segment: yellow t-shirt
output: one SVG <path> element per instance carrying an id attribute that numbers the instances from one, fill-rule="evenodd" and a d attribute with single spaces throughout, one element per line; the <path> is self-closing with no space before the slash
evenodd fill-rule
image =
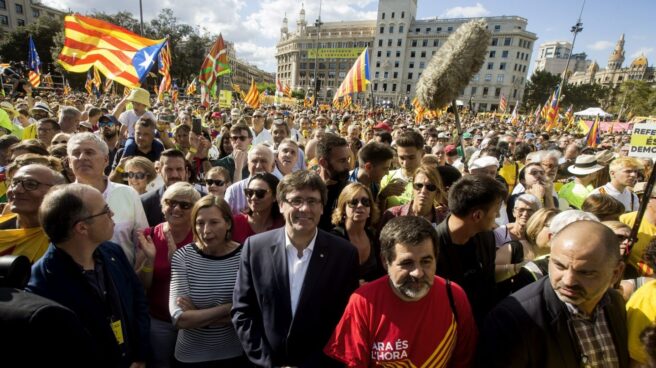
<path id="1" fill-rule="evenodd" d="M 518 181 L 519 173 L 524 166 L 520 163 L 515 162 L 511 163 L 507 162 L 504 162 L 504 165 L 499 169 L 498 174 L 504 178 L 508 186 L 508 190 L 511 194 L 513 190 Z"/>
<path id="2" fill-rule="evenodd" d="M 656 226 L 650 223 L 643 218 L 638 231 L 637 241 L 633 246 L 630 253 L 628 261 L 634 267 L 639 270 L 641 269 L 637 262 L 642 261 L 642 257 L 647 246 L 651 240 L 656 234 Z M 637 211 L 621 215 L 619 220 L 630 227 L 633 227 L 637 215 Z"/>
<path id="3" fill-rule="evenodd" d="M 641 332 L 647 327 L 652 325 L 656 320 L 656 300 L 653 295 L 656 295 L 656 280 L 652 280 L 641 287 L 634 293 L 626 304 L 627 314 L 628 346 L 629 353 L 631 358 L 643 364 L 649 364 L 649 356 L 645 351 L 644 347 L 639 338 Z"/>

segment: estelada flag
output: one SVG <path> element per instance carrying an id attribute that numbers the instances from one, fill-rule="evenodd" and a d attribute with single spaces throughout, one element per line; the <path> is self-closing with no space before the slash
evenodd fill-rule
<path id="1" fill-rule="evenodd" d="M 140 83 L 152 66 L 166 39 L 153 40 L 139 36 L 119 26 L 100 20 L 75 14 L 66 16 L 64 22 L 64 45 L 58 57 L 58 62 L 66 71 L 80 73 L 88 71 L 92 66 L 96 66 L 100 72 L 118 83 L 131 88 L 139 87 Z"/>

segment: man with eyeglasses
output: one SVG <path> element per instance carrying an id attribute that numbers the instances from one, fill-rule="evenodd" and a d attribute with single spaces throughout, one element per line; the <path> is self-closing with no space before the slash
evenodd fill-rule
<path id="1" fill-rule="evenodd" d="M 298 171 L 284 177 L 278 186 L 277 199 L 285 221 L 285 227 L 254 235 L 248 238 L 243 246 L 240 265 L 233 297 L 232 320 L 247 357 L 257 366 L 270 367 L 290 366 L 301 367 L 338 367 L 343 365 L 325 356 L 322 351 L 343 312 L 349 297 L 358 285 L 358 254 L 356 248 L 346 241 L 317 228 L 327 198 L 325 182 L 317 175 L 308 171 Z"/>
<path id="2" fill-rule="evenodd" d="M 253 133 L 248 125 L 241 123 L 237 123 L 231 127 L 229 134 L 233 150 L 231 154 L 220 159 L 211 161 L 211 166 L 220 166 L 225 168 L 229 171 L 231 181 L 235 183 L 249 176 L 247 164 L 247 152 L 253 140 Z"/>
<path id="3" fill-rule="evenodd" d="M 254 145 L 262 143 L 266 143 L 273 144 L 273 138 L 269 130 L 265 129 L 264 125 L 266 117 L 265 112 L 258 110 L 253 111 L 252 127 L 253 137 L 252 144 Z"/>
<path id="4" fill-rule="evenodd" d="M 150 323 L 144 290 L 120 246 L 110 241 L 114 234 L 113 212 L 98 190 L 88 185 L 74 183 L 54 188 L 44 199 L 40 207 L 39 219 L 51 242 L 46 253 L 33 267 L 27 290 L 55 301 L 75 312 L 89 333 L 91 355 L 98 361 L 88 362 L 88 366 L 143 367 L 150 353 L 149 333 Z"/>
<path id="5" fill-rule="evenodd" d="M 112 182 L 104 175 L 104 169 L 108 162 L 108 147 L 102 139 L 93 133 L 79 133 L 72 136 L 68 143 L 67 150 L 69 162 L 76 178 L 76 182 L 92 186 L 102 193 L 113 212 L 113 219 L 116 224 L 112 241 L 120 245 L 123 249 L 129 261 L 133 264 L 136 247 L 138 240 L 137 235 L 149 225 L 138 194 L 134 189 L 126 185 Z"/>
<path id="6" fill-rule="evenodd" d="M 37 139 L 41 142 L 48 148 L 51 144 L 52 140 L 57 133 L 61 132 L 61 128 L 55 119 L 49 117 L 41 119 L 37 122 Z"/>
<path id="7" fill-rule="evenodd" d="M 6 254 L 23 255 L 29 258 L 31 262 L 35 262 L 45 253 L 49 242 L 39 222 L 38 211 L 44 197 L 52 186 L 65 183 L 64 177 L 46 166 L 37 164 L 30 164 L 20 168 L 15 172 L 9 185 L 7 194 L 10 213 L 0 217 L 0 254 Z"/>
<path id="8" fill-rule="evenodd" d="M 248 153 L 248 172 L 252 175 L 259 173 L 273 173 L 275 165 L 274 156 L 274 152 L 266 144 L 260 144 L 253 147 Z M 249 177 L 247 176 L 246 178 L 234 183 L 228 187 L 225 193 L 224 199 L 230 206 L 234 215 L 239 214 L 243 209 L 247 207 L 247 199 L 244 194 L 244 190 L 247 186 Z"/>

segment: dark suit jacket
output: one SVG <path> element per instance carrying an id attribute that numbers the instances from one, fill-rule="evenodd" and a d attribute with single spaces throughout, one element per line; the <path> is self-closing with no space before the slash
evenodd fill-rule
<path id="1" fill-rule="evenodd" d="M 164 192 L 166 188 L 163 186 L 155 191 L 145 193 L 140 196 L 141 200 L 147 219 L 149 226 L 153 227 L 161 223 L 165 220 L 164 216 L 162 212 L 161 203 L 161 199 Z"/>
<path id="2" fill-rule="evenodd" d="M 107 366 L 118 366 L 135 361 L 146 361 L 150 352 L 149 336 L 150 322 L 144 290 L 120 246 L 110 242 L 104 242 L 95 250 L 102 261 L 106 276 L 112 281 L 106 279 L 108 290 L 112 284 L 117 293 L 123 315 L 124 339 L 129 349 L 128 356 L 121 358 L 121 353 L 106 315 L 106 305 L 96 294 L 71 257 L 51 244 L 44 256 L 33 265 L 31 278 L 28 284 L 27 290 L 55 301 L 74 311 L 90 335 L 95 356 Z"/>
<path id="3" fill-rule="evenodd" d="M 319 229 L 301 292 L 295 316 L 291 315 L 290 289 L 285 244 L 285 227 L 253 236 L 247 239 L 242 250 L 241 262 L 233 297 L 232 320 L 247 356 L 256 365 L 266 367 L 284 366 L 307 367 L 319 367 L 342 366 L 324 355 L 323 349 L 342 315 L 351 293 L 358 287 L 358 254 L 356 248 L 346 241 Z"/>
<path id="4" fill-rule="evenodd" d="M 477 367 L 532 367 L 566 368 L 582 366 L 578 342 L 574 331 L 569 329 L 567 307 L 557 297 L 550 283 L 549 277 L 544 277 L 505 299 L 489 313 L 479 339 L 477 358 Z M 603 308 L 609 328 L 614 340 L 620 367 L 629 367 L 629 360 L 627 341 L 626 316 L 623 298 L 616 290 L 608 290 L 610 301 Z"/>

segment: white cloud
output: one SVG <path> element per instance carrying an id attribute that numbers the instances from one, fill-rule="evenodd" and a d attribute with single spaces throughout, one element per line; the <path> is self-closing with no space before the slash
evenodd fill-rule
<path id="1" fill-rule="evenodd" d="M 473 17 L 483 17 L 491 13 L 480 3 L 476 3 L 476 6 L 459 6 L 447 9 L 441 16 L 447 18 L 457 18 L 466 17 L 464 18 Z"/>
<path id="2" fill-rule="evenodd" d="M 614 44 L 613 42 L 605 40 L 601 40 L 589 45 L 588 46 L 588 47 L 594 50 L 601 51 L 601 50 L 605 50 L 611 48 Z"/>
<path id="3" fill-rule="evenodd" d="M 643 47 L 636 51 L 635 53 L 631 54 L 631 58 L 636 58 L 642 55 L 643 54 L 646 56 L 654 51 L 654 48 L 650 47 Z"/>

